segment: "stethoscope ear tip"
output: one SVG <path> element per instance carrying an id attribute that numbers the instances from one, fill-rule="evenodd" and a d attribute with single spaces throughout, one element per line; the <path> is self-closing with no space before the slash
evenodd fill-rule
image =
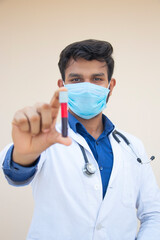
<path id="1" fill-rule="evenodd" d="M 137 158 L 137 161 L 142 164 L 142 160 L 139 158 Z"/>
<path id="2" fill-rule="evenodd" d="M 155 156 L 151 156 L 150 161 L 143 163 L 141 159 L 139 158 L 137 158 L 137 161 L 142 164 L 147 164 L 154 160 L 155 158 Z"/>

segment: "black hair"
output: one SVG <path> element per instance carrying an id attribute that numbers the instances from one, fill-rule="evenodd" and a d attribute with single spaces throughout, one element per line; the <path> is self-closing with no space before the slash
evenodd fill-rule
<path id="1" fill-rule="evenodd" d="M 65 71 L 71 58 L 73 58 L 76 62 L 76 60 L 81 58 L 89 61 L 93 60 L 97 60 L 101 62 L 106 62 L 107 66 L 108 78 L 110 82 L 113 73 L 114 67 L 114 60 L 112 57 L 113 49 L 112 45 L 108 42 L 99 40 L 89 39 L 90 40 L 85 40 L 77 42 L 75 42 L 69 45 L 62 50 L 58 64 L 59 68 L 63 81 L 65 81 Z"/>

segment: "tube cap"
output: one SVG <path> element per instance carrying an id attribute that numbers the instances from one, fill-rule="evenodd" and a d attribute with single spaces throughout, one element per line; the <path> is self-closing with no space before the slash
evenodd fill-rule
<path id="1" fill-rule="evenodd" d="M 68 92 L 66 91 L 63 91 L 59 92 L 59 102 L 62 103 L 67 103 L 68 101 Z"/>

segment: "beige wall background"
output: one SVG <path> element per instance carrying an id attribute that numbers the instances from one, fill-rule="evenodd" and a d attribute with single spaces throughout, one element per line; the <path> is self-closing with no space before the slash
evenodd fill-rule
<path id="1" fill-rule="evenodd" d="M 160 178 L 159 174 L 160 164 L 160 142 L 159 138 L 160 134 L 159 128 L 160 118 L 160 22 L 160 1 L 158 0 L 83 0 L 79 1 L 71 0 L 0 0 L 0 150 L 11 141 L 11 122 L 15 111 L 25 106 L 34 104 L 42 101 L 49 102 L 57 86 L 57 81 L 60 76 L 57 64 L 60 51 L 67 45 L 75 41 L 91 38 L 106 40 L 112 43 L 114 50 L 114 56 L 116 64 L 114 75 L 117 81 L 117 85 L 105 112 L 117 127 L 133 134 L 140 138 L 143 142 L 146 148 L 148 155 L 155 155 L 156 159 L 152 164 L 159 186 L 160 184 Z M 30 223 L 34 204 L 32 198 L 30 186 L 23 188 L 16 188 L 9 186 L 4 177 L 2 172 L 0 172 L 0 239 L 11 240 L 20 240 L 25 239 Z"/>

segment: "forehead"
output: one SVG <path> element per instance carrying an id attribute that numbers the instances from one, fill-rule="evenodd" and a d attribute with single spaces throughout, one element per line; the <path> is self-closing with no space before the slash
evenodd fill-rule
<path id="1" fill-rule="evenodd" d="M 65 71 L 65 75 L 66 77 L 71 73 L 84 74 L 90 74 L 102 72 L 103 73 L 107 76 L 107 66 L 106 62 L 101 62 L 97 60 L 93 60 L 89 61 L 81 58 L 79 59 L 76 60 L 76 61 L 73 59 L 70 60 L 67 67 Z"/>

